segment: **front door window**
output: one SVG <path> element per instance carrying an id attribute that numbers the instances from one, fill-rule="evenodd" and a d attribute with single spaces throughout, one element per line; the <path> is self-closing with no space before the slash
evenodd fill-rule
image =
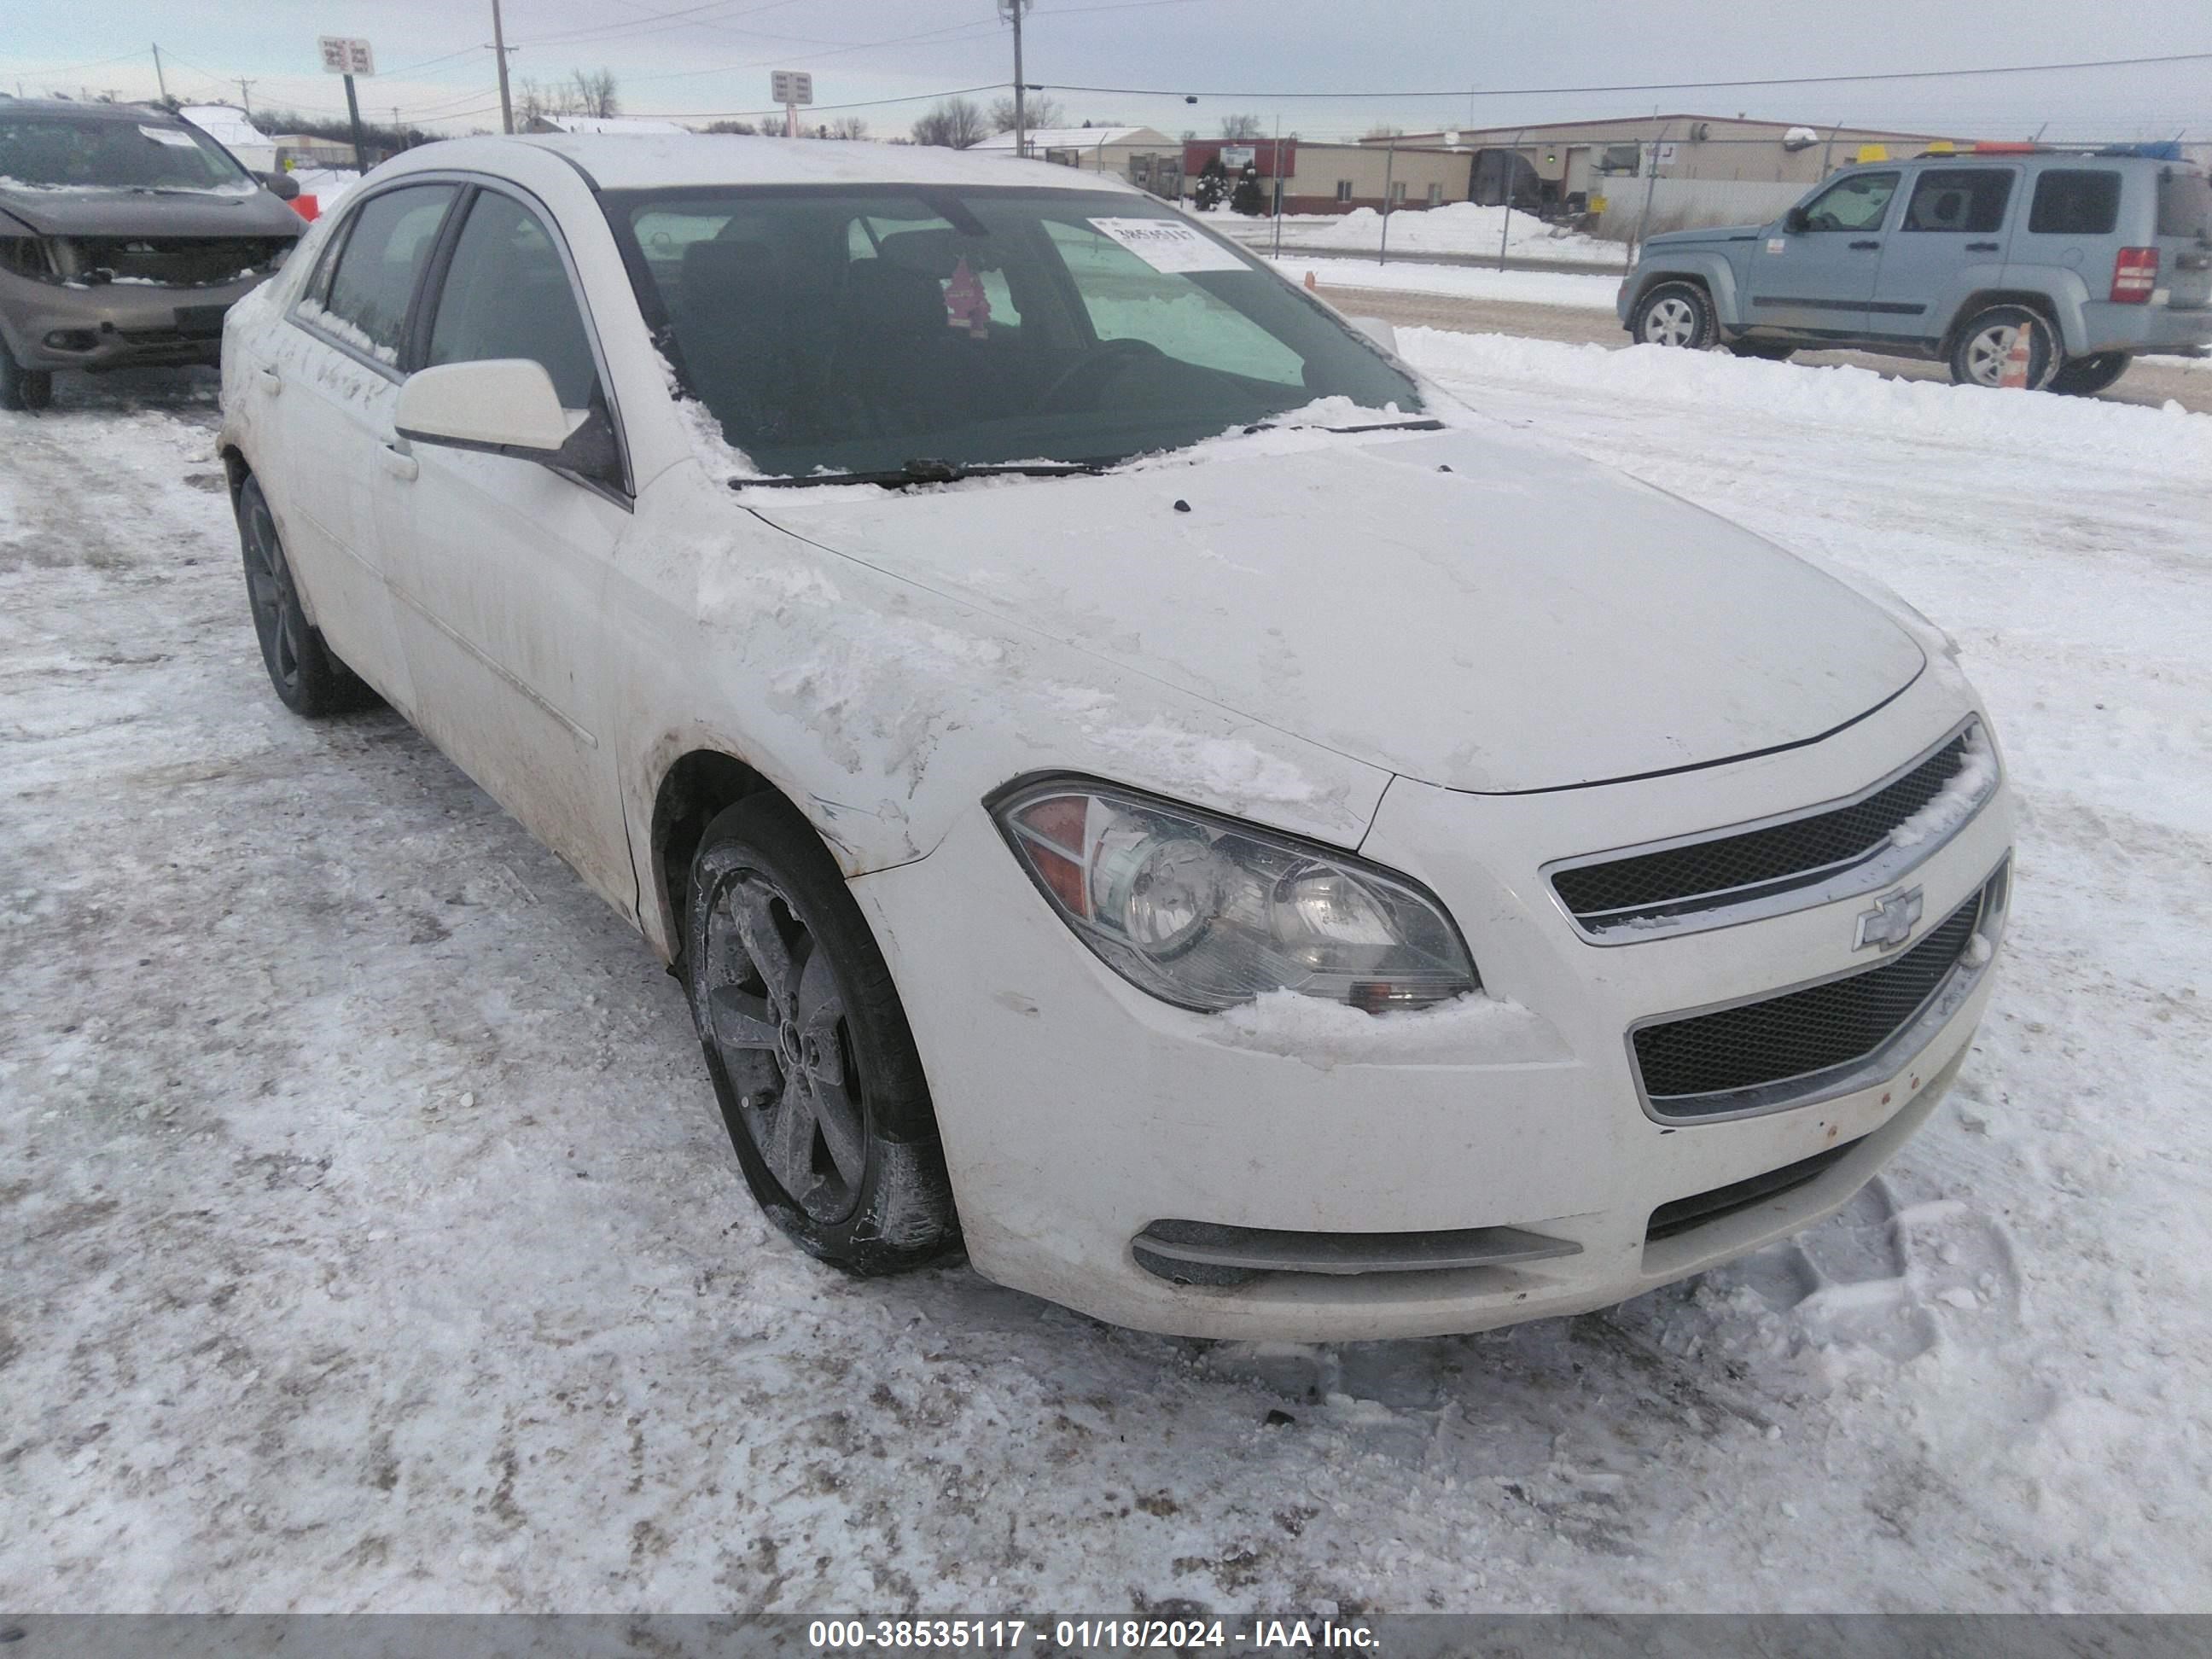
<path id="1" fill-rule="evenodd" d="M 1881 228 L 1900 177 L 1897 172 L 1852 174 L 1837 182 L 1814 199 L 1805 209 L 1805 228 L 1811 232 L 1870 232 Z"/>

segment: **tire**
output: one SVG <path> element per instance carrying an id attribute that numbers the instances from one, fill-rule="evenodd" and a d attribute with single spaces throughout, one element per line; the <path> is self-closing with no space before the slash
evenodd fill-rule
<path id="1" fill-rule="evenodd" d="M 957 1249 L 959 1225 L 921 1060 L 884 957 L 835 863 L 805 819 L 780 796 L 761 793 L 729 806 L 709 823 L 692 864 L 685 909 L 685 981 L 708 1067 L 747 1184 L 767 1215 L 808 1253 L 855 1276 L 879 1276 L 916 1269 Z"/>
<path id="2" fill-rule="evenodd" d="M 1704 350 L 1714 343 L 1717 330 L 1711 303 L 1705 289 L 1695 283 L 1668 281 L 1656 285 L 1639 299 L 1631 316 L 1629 331 L 1635 343 Z"/>
<path id="3" fill-rule="evenodd" d="M 2080 396 L 2092 395 L 2110 387 L 2124 374 L 2132 359 L 2124 352 L 2109 352 L 2066 359 L 2051 377 L 2046 388 L 2056 394 Z"/>
<path id="4" fill-rule="evenodd" d="M 258 481 L 249 476 L 239 490 L 235 503 L 250 608 L 264 665 L 277 696 L 290 711 L 304 718 L 319 719 L 369 706 L 376 696 L 329 647 L 306 617 L 270 509 Z"/>
<path id="5" fill-rule="evenodd" d="M 2042 389 L 2051 380 L 2060 358 L 2055 336 L 2046 318 L 2023 307 L 2006 305 L 1990 307 L 1974 316 L 1961 328 L 1950 354 L 1949 367 L 1954 384 L 1996 387 L 2003 373 L 2003 360 L 2018 330 L 2027 328 L 2030 335 L 2027 388 Z"/>
<path id="6" fill-rule="evenodd" d="M 1761 340 L 1738 340 L 1729 343 L 1727 349 L 1736 357 L 1761 361 L 1786 362 L 1793 356 L 1799 348 L 1793 343 Z"/>
<path id="7" fill-rule="evenodd" d="M 15 360 L 3 341 L 0 343 L 0 411 L 36 411 L 50 406 L 52 392 L 52 371 L 27 369 Z"/>

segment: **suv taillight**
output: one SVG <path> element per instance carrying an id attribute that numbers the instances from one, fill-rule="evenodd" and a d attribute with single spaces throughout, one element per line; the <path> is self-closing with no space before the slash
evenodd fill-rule
<path id="1" fill-rule="evenodd" d="M 2109 297 L 2112 303 L 2144 303 L 2149 301 L 2157 283 L 2160 252 L 2156 246 L 2121 248 L 2115 258 Z"/>

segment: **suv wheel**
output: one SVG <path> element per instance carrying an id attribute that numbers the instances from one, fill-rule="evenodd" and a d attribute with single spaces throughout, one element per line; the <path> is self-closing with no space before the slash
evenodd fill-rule
<path id="1" fill-rule="evenodd" d="M 1634 343 L 1704 350 L 1713 343 L 1716 330 L 1711 304 L 1705 289 L 1691 283 L 1672 282 L 1657 284 L 1640 298 L 1631 318 L 1630 331 Z"/>
<path id="2" fill-rule="evenodd" d="M 3 341 L 0 343 L 0 410 L 13 411 L 43 410 L 51 404 L 52 390 L 52 371 L 26 369 L 15 359 Z"/>
<path id="3" fill-rule="evenodd" d="M 840 872 L 806 821 L 781 797 L 764 793 L 738 802 L 711 822 L 693 861 L 685 915 L 684 977 L 709 1073 L 747 1184 L 766 1213 L 808 1253 L 855 1275 L 881 1275 L 919 1267 L 957 1247 L 959 1226 L 921 1063 L 885 962 Z"/>
<path id="4" fill-rule="evenodd" d="M 2067 395 L 2086 396 L 2099 392 L 2114 384 L 2125 371 L 2132 359 L 2124 352 L 2107 352 L 2066 360 L 2051 377 L 2048 389 L 2054 392 Z"/>
<path id="5" fill-rule="evenodd" d="M 2051 326 L 2043 316 L 2021 306 L 1996 306 L 1977 314 L 1960 331 L 1948 364 L 1954 383 L 1995 388 L 2002 385 L 2007 359 L 2023 329 L 2029 339 L 2028 389 L 2042 389 L 2051 378 L 2060 357 Z"/>
<path id="6" fill-rule="evenodd" d="M 1740 339 L 1729 343 L 1728 350 L 1738 357 L 1762 361 L 1782 362 L 1789 360 L 1799 348 L 1792 342 L 1757 339 Z"/>

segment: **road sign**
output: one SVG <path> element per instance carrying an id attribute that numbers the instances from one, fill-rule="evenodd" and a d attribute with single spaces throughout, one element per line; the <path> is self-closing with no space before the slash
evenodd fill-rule
<path id="1" fill-rule="evenodd" d="M 325 72 L 344 75 L 370 76 L 375 74 L 371 45 L 365 38 L 319 36 L 319 47 Z"/>
<path id="2" fill-rule="evenodd" d="M 812 86 L 811 72 L 776 70 L 771 72 L 771 101 L 780 105 L 811 105 L 812 101 Z"/>

